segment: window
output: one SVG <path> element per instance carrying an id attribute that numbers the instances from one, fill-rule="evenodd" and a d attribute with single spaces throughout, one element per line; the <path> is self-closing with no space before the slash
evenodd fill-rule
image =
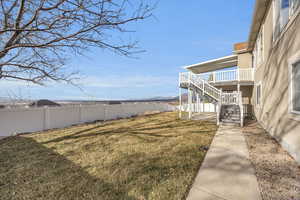
<path id="1" fill-rule="evenodd" d="M 299 61 L 293 65 L 292 66 L 292 112 L 300 114 L 300 61 Z"/>
<path id="2" fill-rule="evenodd" d="M 273 8 L 274 10 L 274 15 L 273 19 L 274 23 L 273 34 L 273 40 L 275 41 L 280 35 L 280 34 L 289 21 L 289 19 L 299 11 L 300 4 L 300 0 L 274 0 Z"/>
<path id="3" fill-rule="evenodd" d="M 288 22 L 289 20 L 289 12 L 290 4 L 289 0 L 281 0 L 280 9 L 280 29 L 282 30 Z"/>
<path id="4" fill-rule="evenodd" d="M 290 15 L 294 15 L 300 7 L 300 0 L 291 0 L 291 6 Z"/>
<path id="5" fill-rule="evenodd" d="M 261 83 L 257 85 L 256 88 L 256 104 L 259 105 L 261 104 Z"/>
<path id="6" fill-rule="evenodd" d="M 263 32 L 264 34 L 264 29 L 262 25 L 262 28 L 258 35 L 254 49 L 253 54 L 253 63 L 254 67 L 256 67 L 263 62 L 264 58 L 264 37 Z"/>

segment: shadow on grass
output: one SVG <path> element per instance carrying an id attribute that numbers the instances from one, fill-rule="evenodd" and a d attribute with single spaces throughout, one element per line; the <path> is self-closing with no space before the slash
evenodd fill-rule
<path id="1" fill-rule="evenodd" d="M 30 138 L 20 137 L 11 137 L 0 142 L 1 147 L 0 154 L 0 195 L 2 200 L 21 199 L 46 199 L 44 200 L 63 199 L 120 199 L 133 200 L 134 198 L 129 196 L 124 188 L 119 185 L 115 185 L 104 180 L 92 176 L 88 173 L 85 170 L 63 156 L 40 144 Z"/>
<path id="2" fill-rule="evenodd" d="M 135 199 L 139 200 L 150 199 L 184 199 L 207 150 L 199 148 L 209 146 L 214 134 L 216 127 L 213 123 L 177 120 L 173 114 L 163 114 L 145 117 L 94 124 L 76 126 L 64 129 L 7 138 L 0 141 L 0 199 L 41 199 L 45 200 L 60 199 L 75 199 L 128 200 Z M 205 134 L 210 130 L 211 134 Z"/>
<path id="3" fill-rule="evenodd" d="M 121 134 L 128 134 L 132 136 L 138 136 L 136 137 L 143 136 L 156 137 L 167 138 L 176 137 L 178 136 L 173 136 L 169 134 L 169 130 L 175 130 L 178 128 L 188 127 L 191 126 L 195 126 L 195 121 L 185 120 L 161 120 L 155 118 L 158 114 L 153 114 L 155 115 L 146 116 L 147 120 L 144 122 L 139 122 L 129 125 L 131 126 L 126 126 L 126 125 L 126 121 L 121 121 L 118 123 L 122 123 L 125 125 L 114 129 L 114 125 L 118 124 L 115 122 L 110 122 L 97 125 L 91 128 L 81 130 L 74 133 L 70 134 L 47 141 L 42 144 L 54 143 L 69 140 L 83 138 L 98 136 L 109 136 Z M 215 123 L 207 121 L 200 121 L 196 122 L 198 126 L 203 128 L 205 130 L 199 130 L 193 132 L 198 133 L 204 132 L 202 133 L 212 132 L 211 128 Z M 131 119 L 125 119 L 130 122 L 140 119 L 139 117 Z M 97 130 L 104 127 L 108 127 L 101 130 Z M 150 130 L 152 132 L 146 132 Z"/>
<path id="4" fill-rule="evenodd" d="M 159 190 L 155 199 L 181 199 L 183 194 L 188 192 L 187 188 L 200 165 L 200 161 L 204 158 L 205 152 L 200 152 L 190 148 L 178 148 L 174 152 L 174 158 L 162 155 L 159 157 L 140 152 L 128 154 L 124 151 L 122 156 L 105 167 L 114 170 L 110 177 L 99 178 L 101 171 L 98 171 L 98 176 L 93 176 L 87 172 L 89 166 L 83 167 L 67 159 L 63 156 L 44 146 L 32 139 L 20 136 L 5 139 L 0 142 L 0 192 L 1 200 L 22 199 L 30 200 L 35 199 L 51 200 L 56 199 L 67 200 L 85 199 L 118 200 L 149 199 L 150 195 L 155 197 L 155 190 Z M 189 178 L 185 178 L 186 172 L 192 172 Z M 135 191 L 134 195 L 130 195 L 130 191 Z M 155 188 L 159 185 L 163 185 L 163 187 Z"/>

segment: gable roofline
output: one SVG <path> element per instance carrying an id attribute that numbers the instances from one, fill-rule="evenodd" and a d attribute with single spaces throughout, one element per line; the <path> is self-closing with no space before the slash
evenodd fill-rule
<path id="1" fill-rule="evenodd" d="M 248 41 L 248 50 L 252 50 L 254 47 L 257 36 L 258 35 L 262 24 L 269 7 L 272 2 L 272 0 L 256 0 L 255 4 L 254 11 L 252 19 L 252 24 L 250 30 Z"/>

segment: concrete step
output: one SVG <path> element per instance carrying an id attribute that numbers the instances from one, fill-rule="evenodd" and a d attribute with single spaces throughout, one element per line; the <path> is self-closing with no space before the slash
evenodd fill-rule
<path id="1" fill-rule="evenodd" d="M 240 116 L 222 116 L 221 114 L 220 118 L 229 119 L 240 119 Z"/>
<path id="2" fill-rule="evenodd" d="M 221 118 L 221 120 L 234 121 L 240 121 L 240 118 Z"/>
<path id="3" fill-rule="evenodd" d="M 219 121 L 226 123 L 240 123 L 240 120 L 224 119 L 222 119 Z"/>
<path id="4" fill-rule="evenodd" d="M 221 115 L 221 117 L 232 118 L 240 118 L 240 115 Z"/>
<path id="5" fill-rule="evenodd" d="M 229 122 L 220 122 L 220 125 L 223 126 L 231 126 L 240 127 L 240 123 L 236 123 L 235 121 L 235 123 Z"/>

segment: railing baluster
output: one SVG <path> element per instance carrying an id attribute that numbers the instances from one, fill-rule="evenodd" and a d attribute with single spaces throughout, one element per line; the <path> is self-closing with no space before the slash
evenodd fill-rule
<path id="1" fill-rule="evenodd" d="M 251 81 L 254 79 L 253 72 L 253 68 L 249 68 L 243 69 L 237 68 L 239 69 L 223 71 L 216 72 L 216 71 L 209 73 L 205 73 L 197 75 L 201 80 L 206 80 L 207 82 L 218 83 L 216 82 L 233 81 Z"/>

